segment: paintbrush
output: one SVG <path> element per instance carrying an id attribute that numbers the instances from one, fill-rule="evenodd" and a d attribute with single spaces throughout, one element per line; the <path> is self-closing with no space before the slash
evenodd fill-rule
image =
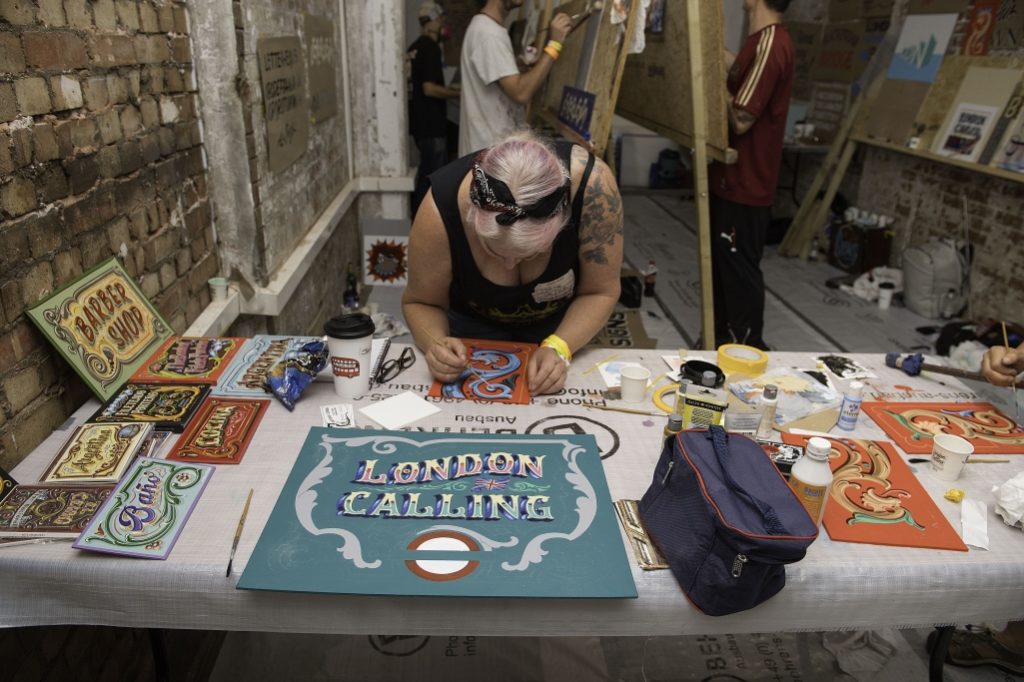
<path id="1" fill-rule="evenodd" d="M 469 365 L 467 359 L 467 364 L 466 368 L 470 375 L 481 381 L 486 386 L 492 389 L 496 388 L 485 379 L 474 371 L 472 367 Z M 431 339 L 433 343 L 443 345 L 442 343 L 425 328 L 420 329 Z"/>
<path id="2" fill-rule="evenodd" d="M 588 3 L 583 10 L 570 16 L 571 27 L 569 31 L 569 35 L 573 32 L 595 13 L 603 10 L 604 2 L 600 0 L 596 0 Z M 548 27 L 545 28 L 539 32 L 539 42 L 543 42 L 549 31 Z"/>
<path id="3" fill-rule="evenodd" d="M 1010 463 L 1009 459 L 976 458 L 970 457 L 964 462 L 967 464 L 985 464 Z M 915 457 L 908 460 L 909 463 L 928 463 L 932 460 L 927 457 Z"/>
<path id="4" fill-rule="evenodd" d="M 231 574 L 233 561 L 244 525 L 250 505 L 253 494 L 253 490 L 251 487 L 237 526 L 233 540 L 226 572 L 226 578 Z"/>
<path id="5" fill-rule="evenodd" d="M 1014 404 L 1018 425 L 1021 421 L 1020 404 L 1018 400 L 1016 383 L 1013 383 L 1011 387 L 1013 395 Z M 1004 343 L 1008 353 L 1012 350 L 1009 344 L 1005 320 L 1001 322 Z"/>
<path id="6" fill-rule="evenodd" d="M 664 416 L 664 414 L 659 412 L 628 408 L 608 406 L 604 406 L 593 404 L 583 406 L 589 408 L 610 411 L 651 416 Z"/>

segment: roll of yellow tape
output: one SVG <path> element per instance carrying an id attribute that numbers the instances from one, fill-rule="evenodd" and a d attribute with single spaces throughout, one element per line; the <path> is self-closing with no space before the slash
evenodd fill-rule
<path id="1" fill-rule="evenodd" d="M 766 353 L 756 348 L 739 344 L 726 344 L 719 347 L 717 353 L 717 363 L 722 370 L 728 374 L 736 372 L 752 376 L 757 376 L 763 373 L 767 367 L 768 357 Z"/>

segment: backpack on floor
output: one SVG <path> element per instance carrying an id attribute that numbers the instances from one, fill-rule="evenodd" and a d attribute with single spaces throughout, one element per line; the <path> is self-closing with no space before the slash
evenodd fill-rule
<path id="1" fill-rule="evenodd" d="M 904 300 L 907 307 L 920 315 L 933 319 L 948 319 L 963 311 L 969 296 L 969 273 L 970 265 L 969 248 L 961 242 L 950 239 L 928 241 L 924 245 L 908 247 L 903 252 L 904 290 Z"/>

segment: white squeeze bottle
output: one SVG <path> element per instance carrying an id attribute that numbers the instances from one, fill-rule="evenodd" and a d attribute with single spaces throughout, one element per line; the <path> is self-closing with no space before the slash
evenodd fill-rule
<path id="1" fill-rule="evenodd" d="M 808 442 L 804 455 L 797 460 L 791 471 L 789 484 L 808 513 L 820 525 L 833 476 L 829 463 L 831 444 L 827 439 L 813 436 Z"/>
<path id="2" fill-rule="evenodd" d="M 844 395 L 840 410 L 838 422 L 838 427 L 851 432 L 856 426 L 860 410 L 862 399 L 862 395 L 864 384 L 859 381 L 852 381 Z"/>

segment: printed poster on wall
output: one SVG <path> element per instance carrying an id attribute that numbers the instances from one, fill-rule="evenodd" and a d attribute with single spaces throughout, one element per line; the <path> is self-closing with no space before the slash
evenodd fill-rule
<path id="1" fill-rule="evenodd" d="M 995 26 L 990 47 L 990 52 L 1014 52 L 1024 48 L 1024 0 L 1001 0 L 997 13 Z"/>
<path id="2" fill-rule="evenodd" d="M 635 598 L 637 594 L 612 505 L 596 441 L 592 435 L 514 435 L 446 434 L 314 428 L 310 432 L 238 583 L 240 589 L 354 594 L 560 598 Z"/>
<path id="3" fill-rule="evenodd" d="M 271 172 L 278 172 L 286 168 L 305 153 L 308 140 L 310 111 L 305 91 L 304 78 L 305 67 L 300 40 L 297 36 L 259 38 L 257 48 L 265 116 L 264 120 L 268 153 L 268 164 Z"/>
<path id="4" fill-rule="evenodd" d="M 102 401 L 107 401 L 163 341 L 171 336 L 172 330 L 123 269 L 116 258 L 110 258 L 29 309 L 27 313 L 43 334 Z"/>
<path id="5" fill-rule="evenodd" d="M 812 73 L 814 66 L 817 62 L 821 48 L 823 29 L 820 24 L 808 22 L 787 22 L 786 26 L 794 46 L 794 81 L 792 95 L 793 99 L 804 101 L 810 99 L 812 88 Z"/>
<path id="6" fill-rule="evenodd" d="M 852 83 L 858 76 L 862 67 L 857 58 L 857 52 L 863 38 L 864 21 L 850 21 L 839 23 L 830 23 L 826 27 L 817 62 L 812 70 L 813 80 Z"/>
<path id="7" fill-rule="evenodd" d="M 997 12 L 1000 4 L 1000 0 L 976 0 L 969 16 L 966 32 L 962 47 L 962 54 L 969 56 L 982 56 L 988 54 L 996 23 Z"/>
<path id="8" fill-rule="evenodd" d="M 363 282 L 367 285 L 405 286 L 407 282 L 408 262 L 408 236 L 376 236 L 366 235 L 364 239 L 364 273 Z"/>
<path id="9" fill-rule="evenodd" d="M 982 152 L 987 150 L 991 138 L 1004 135 L 1005 127 L 997 123 L 1022 75 L 1019 69 L 970 66 L 964 76 L 948 114 L 933 145 L 933 152 L 965 161 L 985 163 Z"/>
<path id="10" fill-rule="evenodd" d="M 888 80 L 906 80 L 930 83 L 934 81 L 957 20 L 958 14 L 929 14 L 927 15 L 910 15 L 906 17 L 887 75 Z"/>
<path id="11" fill-rule="evenodd" d="M 814 84 L 811 105 L 806 121 L 813 124 L 815 137 L 822 143 L 832 143 L 842 123 L 846 110 L 850 87 L 843 83 L 825 83 L 819 82 Z"/>
<path id="12" fill-rule="evenodd" d="M 1024 81 L 1020 81 L 1015 88 L 995 127 L 993 134 L 981 160 L 985 164 L 992 163 L 1003 169 L 1018 172 L 1024 172 Z"/>
<path id="13" fill-rule="evenodd" d="M 309 74 L 310 115 L 314 124 L 319 123 L 336 114 L 337 110 L 337 79 L 335 57 L 337 53 L 334 42 L 335 26 L 329 18 L 305 14 L 305 34 L 307 45 L 308 74 Z"/>
<path id="14" fill-rule="evenodd" d="M 978 104 L 960 103 L 942 134 L 937 138 L 934 150 L 937 154 L 954 159 L 971 162 L 977 161 L 983 146 L 983 141 L 990 131 L 997 113 L 997 108 Z"/>

